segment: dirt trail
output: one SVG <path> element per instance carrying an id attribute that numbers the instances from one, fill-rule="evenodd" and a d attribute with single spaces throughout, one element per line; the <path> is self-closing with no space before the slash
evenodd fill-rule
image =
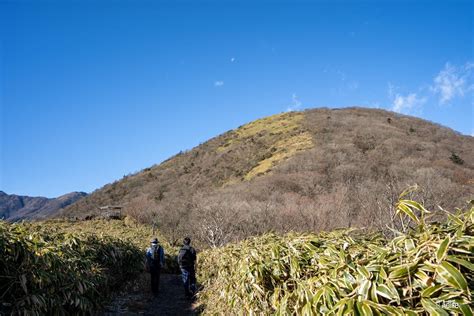
<path id="1" fill-rule="evenodd" d="M 197 315 L 195 308 L 192 300 L 185 297 L 180 275 L 170 274 L 162 274 L 160 282 L 160 292 L 156 297 L 151 293 L 150 286 L 150 277 L 148 273 L 143 273 L 131 287 L 129 290 L 114 299 L 106 308 L 103 315 L 150 315 Z"/>

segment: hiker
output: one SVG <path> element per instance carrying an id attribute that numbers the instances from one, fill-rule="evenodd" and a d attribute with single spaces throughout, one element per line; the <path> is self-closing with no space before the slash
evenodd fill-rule
<path id="1" fill-rule="evenodd" d="M 158 294 L 159 290 L 160 274 L 161 270 L 164 266 L 165 262 L 165 257 L 163 248 L 158 242 L 158 238 L 153 238 L 151 242 L 151 246 L 147 249 L 146 256 L 146 267 L 148 271 L 151 275 L 151 289 L 154 294 Z"/>
<path id="2" fill-rule="evenodd" d="M 196 260 L 196 252 L 194 248 L 190 246 L 191 241 L 189 237 L 186 237 L 183 242 L 183 245 L 179 252 L 178 257 L 178 263 L 182 273 L 182 278 L 184 286 L 185 292 L 186 297 L 191 297 L 195 294 L 196 288 L 195 264 Z"/>

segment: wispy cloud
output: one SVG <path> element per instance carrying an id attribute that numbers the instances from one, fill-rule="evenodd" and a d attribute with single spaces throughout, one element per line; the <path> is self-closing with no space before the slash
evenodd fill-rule
<path id="1" fill-rule="evenodd" d="M 392 110 L 396 112 L 408 114 L 413 113 L 420 112 L 424 104 L 426 103 L 427 99 L 426 97 L 420 97 L 415 93 L 410 93 L 405 96 L 399 94 L 395 94 L 392 105 Z"/>
<path id="2" fill-rule="evenodd" d="M 474 67 L 474 63 L 469 62 L 462 66 L 457 67 L 447 62 L 445 66 L 433 80 L 433 84 L 429 89 L 438 96 L 440 104 L 446 104 L 451 102 L 454 98 L 463 96 L 474 89 L 474 85 L 472 82 L 472 70 Z"/>
<path id="3" fill-rule="evenodd" d="M 289 105 L 286 111 L 288 112 L 298 110 L 301 108 L 302 103 L 299 99 L 297 95 L 294 92 L 292 95 L 292 102 L 290 106 Z"/>
<path id="4" fill-rule="evenodd" d="M 395 85 L 390 82 L 388 84 L 388 95 L 390 99 L 393 99 L 395 95 L 396 90 L 399 88 L 395 86 Z"/>
<path id="5" fill-rule="evenodd" d="M 407 114 L 412 114 L 421 112 L 423 105 L 427 102 L 427 97 L 423 96 L 419 96 L 418 93 L 409 93 L 405 95 L 397 92 L 399 88 L 393 84 L 389 82 L 388 85 L 388 97 L 392 104 L 392 110 L 396 112 Z"/>
<path id="6" fill-rule="evenodd" d="M 391 109 L 397 112 L 407 114 L 419 114 L 427 101 L 437 97 L 440 105 L 448 103 L 457 97 L 462 97 L 474 90 L 474 84 L 472 80 L 474 65 L 472 62 L 468 62 L 461 66 L 457 66 L 447 63 L 444 67 L 433 79 L 433 85 L 421 85 L 415 92 L 403 93 L 398 93 L 399 87 L 390 82 L 388 84 L 388 97 L 391 103 Z"/>
<path id="7" fill-rule="evenodd" d="M 215 87 L 220 87 L 224 85 L 224 81 L 215 81 L 214 84 Z"/>

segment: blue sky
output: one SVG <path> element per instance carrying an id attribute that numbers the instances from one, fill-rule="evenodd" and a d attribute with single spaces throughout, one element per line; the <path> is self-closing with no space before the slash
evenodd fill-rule
<path id="1" fill-rule="evenodd" d="M 474 131 L 473 96 L 473 1 L 465 1 L 136 1 L 106 0 L 0 1 L 0 189 L 8 193 L 54 197 L 72 191 L 92 191 L 127 174 L 160 162 L 181 150 L 189 149 L 221 133 L 255 119 L 284 111 L 326 106 L 330 107 L 363 106 L 383 108 L 417 116 L 442 124 L 470 136 Z"/>

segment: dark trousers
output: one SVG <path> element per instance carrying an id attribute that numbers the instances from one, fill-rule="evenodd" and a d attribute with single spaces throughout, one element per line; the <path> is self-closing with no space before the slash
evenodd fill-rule
<path id="1" fill-rule="evenodd" d="M 157 293 L 159 292 L 160 273 L 161 268 L 152 268 L 154 269 L 150 269 L 151 279 L 151 286 L 152 292 L 156 294 Z"/>
<path id="2" fill-rule="evenodd" d="M 181 267 L 182 277 L 185 293 L 186 296 L 190 296 L 194 294 L 196 290 L 196 280 L 195 271 L 194 267 Z"/>

